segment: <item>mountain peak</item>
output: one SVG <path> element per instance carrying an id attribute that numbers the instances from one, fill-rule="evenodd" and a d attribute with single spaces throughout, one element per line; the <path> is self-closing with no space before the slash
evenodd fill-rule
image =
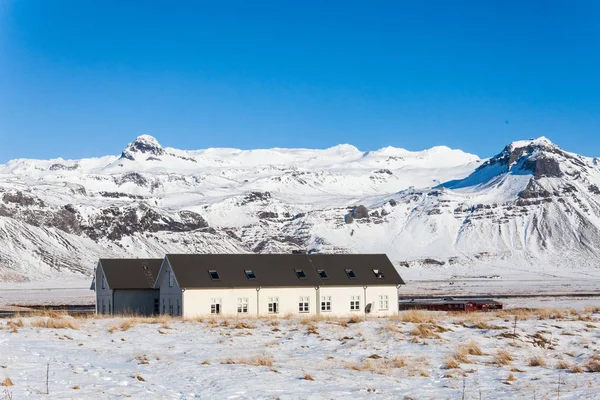
<path id="1" fill-rule="evenodd" d="M 534 139 L 515 141 L 508 145 L 507 148 L 516 149 L 528 147 L 547 147 L 551 146 L 553 147 L 557 146 L 554 143 L 544 136 Z"/>
<path id="2" fill-rule="evenodd" d="M 133 160 L 135 159 L 135 155 L 140 153 L 147 154 L 153 156 L 160 156 L 166 153 L 163 148 L 159 143 L 156 138 L 150 135 L 144 134 L 138 136 L 135 141 L 131 142 L 126 149 L 122 151 L 121 158 Z"/>

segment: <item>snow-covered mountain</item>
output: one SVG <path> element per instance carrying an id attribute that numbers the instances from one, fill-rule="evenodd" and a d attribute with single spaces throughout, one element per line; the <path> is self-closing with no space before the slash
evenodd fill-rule
<path id="1" fill-rule="evenodd" d="M 565 152 L 544 138 L 512 143 L 494 158 L 483 161 L 476 156 L 442 146 L 419 152 L 389 147 L 367 153 L 347 144 L 323 150 L 297 149 L 240 150 L 232 149 L 181 150 L 162 147 L 155 138 L 143 134 L 125 148 L 120 155 L 77 160 L 14 160 L 0 166 L 0 280 L 38 279 L 47 276 L 89 273 L 98 257 L 132 256 L 159 257 L 168 252 L 288 252 L 294 249 L 317 249 L 324 252 L 386 252 L 399 266 L 468 265 L 494 262 L 522 266 L 540 265 L 595 265 L 599 259 L 594 244 L 600 240 L 600 168 L 595 160 Z"/>

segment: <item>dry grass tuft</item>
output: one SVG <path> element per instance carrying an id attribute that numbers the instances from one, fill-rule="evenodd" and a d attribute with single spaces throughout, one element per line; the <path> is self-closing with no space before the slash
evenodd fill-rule
<path id="1" fill-rule="evenodd" d="M 13 321 L 11 320 L 6 323 L 12 333 L 16 333 L 18 332 L 18 328 L 25 326 L 24 325 L 23 321 L 20 319 L 16 320 L 18 321 Z"/>
<path id="2" fill-rule="evenodd" d="M 71 319 L 64 318 L 60 317 L 61 318 L 54 318 L 50 317 L 32 322 L 33 327 L 41 328 L 58 329 L 69 329 L 78 330 L 79 328 L 77 324 Z"/>
<path id="3" fill-rule="evenodd" d="M 419 323 L 432 323 L 436 321 L 439 317 L 439 313 L 422 310 L 418 310 L 409 310 L 400 312 L 398 317 L 402 322 Z"/>
<path id="4" fill-rule="evenodd" d="M 424 339 L 427 338 L 439 339 L 442 337 L 438 333 L 440 330 L 438 326 L 431 324 L 420 323 L 414 327 L 411 331 L 411 335 Z"/>
<path id="5" fill-rule="evenodd" d="M 569 368 L 569 371 L 572 373 L 584 373 L 584 369 L 580 366 L 576 364 L 572 364 Z"/>
<path id="6" fill-rule="evenodd" d="M 499 366 L 509 365 L 514 359 L 512 355 L 507 351 L 503 350 L 499 350 L 494 356 L 493 359 L 493 363 Z"/>
<path id="7" fill-rule="evenodd" d="M 529 366 L 536 367 L 536 366 L 545 367 L 547 364 L 545 359 L 540 355 L 536 355 L 532 357 L 531 357 L 528 363 Z"/>
<path id="8" fill-rule="evenodd" d="M 460 368 L 460 366 L 457 360 L 453 357 L 450 356 L 446 358 L 444 363 L 442 367 L 444 369 L 456 369 Z"/>
<path id="9" fill-rule="evenodd" d="M 247 359 L 240 359 L 236 360 L 232 359 L 228 359 L 220 363 L 222 364 L 238 364 L 254 366 L 264 366 L 273 367 L 273 358 L 270 356 L 258 355 L 253 358 Z"/>
<path id="10" fill-rule="evenodd" d="M 362 322 L 362 318 L 358 316 L 353 316 L 346 322 L 349 324 L 359 323 Z"/>
<path id="11" fill-rule="evenodd" d="M 461 346 L 469 355 L 480 356 L 484 355 L 483 351 L 481 349 L 477 343 L 472 340 L 466 344 Z"/>
<path id="12" fill-rule="evenodd" d="M 138 381 L 145 382 L 145 380 L 142 376 L 138 375 L 135 376 L 135 377 Z"/>
<path id="13" fill-rule="evenodd" d="M 401 357 L 397 356 L 392 359 L 391 359 L 390 363 L 393 368 L 402 368 L 408 366 L 407 361 L 405 357 Z"/>
<path id="14" fill-rule="evenodd" d="M 564 360 L 559 360 L 557 364 L 556 365 L 556 369 L 559 369 L 568 370 L 571 368 L 571 364 L 568 362 Z"/>
<path id="15" fill-rule="evenodd" d="M 129 319 L 124 321 L 119 326 L 122 331 L 126 331 L 133 327 L 136 323 L 137 321 L 133 319 Z"/>
<path id="16" fill-rule="evenodd" d="M 310 374 L 306 373 L 304 373 L 303 378 L 304 380 L 313 381 L 314 381 L 314 379 Z"/>
<path id="17" fill-rule="evenodd" d="M 14 386 L 14 384 L 11 379 L 7 377 L 1 383 L 0 381 L 0 386 L 8 387 L 13 386 Z"/>
<path id="18" fill-rule="evenodd" d="M 595 373 L 599 373 L 600 371 L 600 360 L 594 359 L 587 361 L 584 365 L 585 369 L 589 372 Z"/>
<path id="19" fill-rule="evenodd" d="M 280 322 L 277 320 L 271 320 L 267 322 L 267 325 L 270 326 L 279 326 Z"/>
<path id="20" fill-rule="evenodd" d="M 517 380 L 515 376 L 511 373 L 510 373 L 506 380 L 508 382 L 513 382 Z"/>
<path id="21" fill-rule="evenodd" d="M 588 306 L 584 308 L 585 313 L 600 313 L 600 306 Z"/>
<path id="22" fill-rule="evenodd" d="M 80 388 L 80 386 L 76 386 L 78 385 L 74 386 L 71 388 L 74 390 L 79 390 Z"/>
<path id="23" fill-rule="evenodd" d="M 256 328 L 256 326 L 242 321 L 238 322 L 233 326 L 233 329 L 252 329 Z"/>

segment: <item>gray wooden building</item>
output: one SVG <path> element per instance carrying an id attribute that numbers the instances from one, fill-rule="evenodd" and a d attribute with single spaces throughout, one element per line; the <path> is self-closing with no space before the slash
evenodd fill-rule
<path id="1" fill-rule="evenodd" d="M 96 313 L 101 314 L 120 314 L 151 315 L 159 313 L 159 290 L 154 287 L 163 259 L 100 259 L 97 266 L 91 288 L 96 291 Z"/>

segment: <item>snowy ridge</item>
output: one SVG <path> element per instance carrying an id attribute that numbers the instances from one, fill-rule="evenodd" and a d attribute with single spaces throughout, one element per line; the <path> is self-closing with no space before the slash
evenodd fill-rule
<path id="1" fill-rule="evenodd" d="M 600 171 L 596 160 L 565 152 L 546 138 L 514 142 L 496 156 L 482 161 L 476 156 L 442 146 L 418 152 L 389 147 L 366 153 L 346 144 L 322 150 L 300 149 L 273 149 L 245 150 L 216 148 L 190 151 L 164 147 L 150 135 L 143 135 L 127 145 L 120 155 L 76 160 L 14 160 L 0 166 L 0 280 L 27 280 L 56 275 L 89 273 L 97 256 L 157 257 L 167 252 L 269 252 L 316 248 L 324 252 L 386 252 L 399 267 L 454 267 L 490 264 L 532 269 L 550 265 L 569 267 L 596 267 L 599 258 L 594 245 L 600 238 Z M 366 211 L 352 212 L 356 205 L 366 205 Z"/>

